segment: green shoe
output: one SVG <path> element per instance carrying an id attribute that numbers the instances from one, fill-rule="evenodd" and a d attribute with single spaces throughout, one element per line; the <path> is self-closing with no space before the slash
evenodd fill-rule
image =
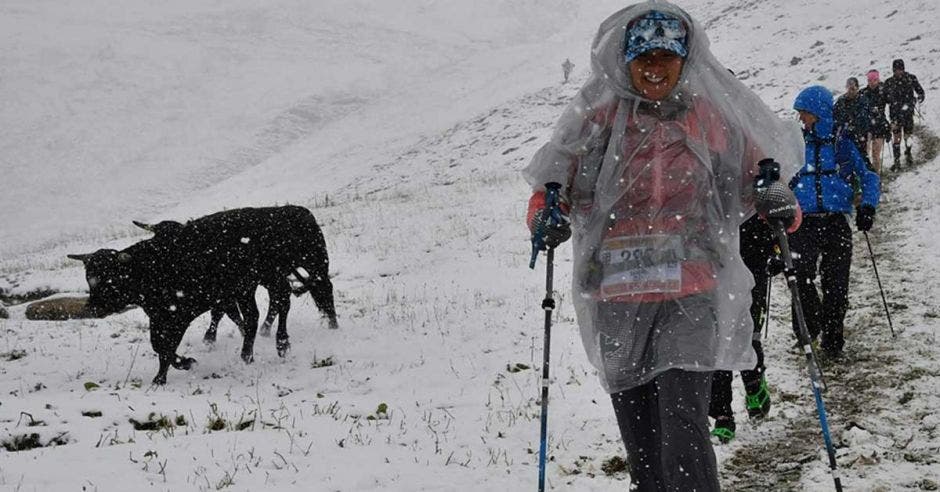
<path id="1" fill-rule="evenodd" d="M 714 436 L 723 444 L 729 443 L 735 436 L 736 425 L 733 419 L 728 417 L 719 417 L 715 422 L 715 426 L 711 433 Z"/>
<path id="2" fill-rule="evenodd" d="M 751 419 L 762 418 L 768 415 L 771 405 L 770 395 L 765 377 L 761 376 L 758 388 L 753 392 L 746 388 L 746 405 L 748 414 Z"/>

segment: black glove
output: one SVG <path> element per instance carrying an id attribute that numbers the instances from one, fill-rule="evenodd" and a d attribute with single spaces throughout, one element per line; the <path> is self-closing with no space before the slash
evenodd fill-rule
<path id="1" fill-rule="evenodd" d="M 767 259 L 766 272 L 767 276 L 773 277 L 779 274 L 785 270 L 786 266 L 785 262 L 781 256 L 779 252 L 775 252 L 775 253 Z"/>
<path id="2" fill-rule="evenodd" d="M 923 104 L 925 100 L 925 95 L 919 95 L 918 98 L 918 102 L 919 104 Z"/>
<path id="3" fill-rule="evenodd" d="M 755 178 L 754 189 L 768 187 L 771 183 L 779 181 L 780 177 L 780 165 L 771 158 L 767 158 L 758 162 L 758 174 Z"/>
<path id="4" fill-rule="evenodd" d="M 547 248 L 554 248 L 566 241 L 571 237 L 571 231 L 570 222 L 568 218 L 565 214 L 561 213 L 561 220 L 559 224 L 554 224 L 549 211 L 543 208 L 537 211 L 533 217 L 530 226 L 533 236 L 541 232 L 544 245 Z"/>
<path id="5" fill-rule="evenodd" d="M 859 231 L 867 232 L 872 228 L 876 211 L 875 208 L 868 205 L 862 205 L 856 209 L 856 216 L 855 220 L 856 226 Z"/>

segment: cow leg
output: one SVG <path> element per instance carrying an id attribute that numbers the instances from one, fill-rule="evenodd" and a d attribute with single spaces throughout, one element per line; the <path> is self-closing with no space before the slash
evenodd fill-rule
<path id="1" fill-rule="evenodd" d="M 171 364 L 171 360 L 176 356 L 174 355 L 158 354 L 159 362 L 159 367 L 157 375 L 154 378 L 152 382 L 156 385 L 162 385 L 166 384 L 167 373 L 169 368 Z"/>
<path id="2" fill-rule="evenodd" d="M 170 363 L 173 367 L 179 370 L 184 370 L 188 371 L 197 363 L 196 359 L 187 357 L 183 357 L 175 354 L 174 361 Z"/>
<path id="3" fill-rule="evenodd" d="M 159 367 L 158 372 L 153 381 L 154 384 L 161 385 L 165 384 L 169 367 L 179 365 L 178 358 L 176 351 L 180 343 L 185 332 L 186 325 L 181 325 L 174 323 L 155 323 L 151 322 L 150 332 L 152 349 L 158 354 L 159 362 Z"/>
<path id="4" fill-rule="evenodd" d="M 276 335 L 276 346 L 278 355 L 281 357 L 285 356 L 290 347 L 289 339 L 287 331 L 287 318 L 290 307 L 290 301 L 291 289 L 289 281 L 285 278 L 281 278 L 278 282 L 270 286 L 269 291 L 271 302 L 269 312 L 275 311 L 278 318 L 278 327 Z"/>
<path id="5" fill-rule="evenodd" d="M 217 338 L 217 328 L 221 319 L 224 315 L 224 311 L 218 307 L 211 310 L 211 318 L 210 325 L 204 335 L 203 342 L 207 345 L 211 345 L 215 343 Z"/>
<path id="6" fill-rule="evenodd" d="M 279 324 L 276 336 L 276 346 L 277 352 L 280 357 L 285 357 L 291 346 L 289 340 L 286 327 L 287 315 L 287 311 L 290 309 L 288 305 L 283 312 L 279 316 Z"/>
<path id="7" fill-rule="evenodd" d="M 275 298 L 275 294 L 269 288 L 269 297 L 270 297 L 268 309 L 265 319 L 259 330 L 259 334 L 264 337 L 269 337 L 273 323 L 278 314 L 279 311 L 276 306 L 277 302 Z"/>
<path id="8" fill-rule="evenodd" d="M 259 313 L 254 298 L 253 291 L 250 295 L 242 299 L 238 304 L 243 317 L 244 338 L 241 356 L 245 363 L 249 363 L 253 362 L 253 346 L 257 330 L 259 318 Z"/>
<path id="9" fill-rule="evenodd" d="M 232 303 L 224 308 L 225 310 L 225 314 L 235 323 L 243 337 L 245 336 L 245 320 L 242 312 L 239 303 Z M 253 307 L 255 305 L 253 301 L 251 303 Z"/>
<path id="10" fill-rule="evenodd" d="M 315 272 L 309 278 L 305 278 L 297 273 L 298 277 L 302 279 L 307 286 L 318 308 L 329 320 L 329 326 L 332 330 L 338 328 L 333 295 L 333 287 L 327 271 L 307 270 Z"/>

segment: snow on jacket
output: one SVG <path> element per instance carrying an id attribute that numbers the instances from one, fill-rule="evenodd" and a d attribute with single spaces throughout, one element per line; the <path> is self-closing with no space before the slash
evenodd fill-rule
<path id="1" fill-rule="evenodd" d="M 845 132 L 848 136 L 855 137 L 865 137 L 869 131 L 870 126 L 870 110 L 867 99 L 858 92 L 855 97 L 850 98 L 847 94 L 844 94 L 837 99 L 833 110 L 836 128 L 836 134 L 839 135 Z"/>
<path id="2" fill-rule="evenodd" d="M 712 178 L 707 168 L 702 166 L 689 141 L 702 145 L 702 149 L 712 158 L 719 159 L 728 149 L 726 125 L 703 100 L 691 103 L 694 107 L 681 109 L 664 117 L 661 104 L 641 103 L 633 114 L 628 115 L 624 134 L 620 142 L 622 155 L 634 156 L 616 179 L 630 183 L 630 192 L 623 194 L 610 210 L 597 261 L 609 254 L 603 244 L 623 242 L 623 238 L 662 236 L 676 236 L 685 254 L 680 263 L 681 276 L 670 280 L 634 279 L 628 282 L 602 281 L 593 295 L 601 299 L 618 302 L 651 302 L 678 298 L 713 290 L 716 286 L 716 264 L 720 263 L 720 255 L 712 244 L 706 212 L 693 202 L 712 192 L 710 186 Z M 756 170 L 754 164 L 764 157 L 752 146 L 740 166 L 742 190 L 734 195 L 744 195 L 750 187 Z M 613 106 L 598 108 L 598 124 L 611 128 L 617 107 Z M 530 222 L 536 211 L 544 207 L 544 192 L 538 189 L 530 200 L 528 214 Z M 589 213 L 593 203 L 576 200 L 581 206 L 579 213 Z M 572 166 L 569 184 L 577 170 Z M 579 190 L 572 190 L 577 200 Z M 675 288 L 666 286 L 673 281 Z"/>
<path id="3" fill-rule="evenodd" d="M 857 147 L 850 139 L 834 135 L 833 103 L 831 93 L 823 86 L 810 86 L 799 93 L 794 104 L 794 109 L 812 113 L 818 120 L 810 131 L 804 131 L 805 151 L 805 165 L 792 179 L 790 184 L 804 213 L 848 213 L 852 212 L 855 193 L 852 181 L 857 178 L 861 187 L 861 204 L 877 207 L 880 197 L 880 181 L 878 175 L 869 169 Z"/>
<path id="4" fill-rule="evenodd" d="M 918 97 L 923 98 L 925 93 L 916 76 L 906 72 L 888 78 L 885 82 L 885 91 L 886 97 L 889 107 L 889 113 L 892 120 L 914 112 L 916 103 Z"/>
<path id="5" fill-rule="evenodd" d="M 869 131 L 874 133 L 887 131 L 889 124 L 886 117 L 885 108 L 888 103 L 883 83 L 878 83 L 874 88 L 867 86 L 860 91 L 860 97 L 864 98 L 868 105 L 869 115 L 868 127 Z"/>

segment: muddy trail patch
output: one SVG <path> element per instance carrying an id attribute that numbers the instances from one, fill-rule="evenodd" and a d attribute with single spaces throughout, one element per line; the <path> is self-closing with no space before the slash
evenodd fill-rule
<path id="1" fill-rule="evenodd" d="M 900 195 L 890 192 L 882 197 L 875 228 L 866 236 L 855 231 L 848 314 L 845 323 L 845 355 L 835 361 L 819 356 L 829 389 L 823 394 L 843 485 L 848 490 L 857 490 L 862 482 L 865 490 L 937 490 L 940 483 L 940 448 L 940 419 L 933 409 L 940 408 L 940 367 L 934 331 L 940 323 L 940 311 L 935 306 L 936 285 L 923 282 L 924 269 L 909 255 L 895 253 L 905 250 L 910 232 L 899 226 L 903 214 L 914 213 Z M 766 422 L 738 427 L 739 440 L 722 465 L 721 484 L 728 490 L 804 490 L 811 484 L 820 490 L 832 490 L 821 429 L 802 358 L 791 351 L 781 352 L 794 342 L 789 330 L 789 295 L 782 280 L 777 278 L 773 287 L 779 287 L 773 301 L 780 305 L 771 315 L 786 333 L 771 342 L 768 354 L 768 377 L 776 410 Z M 918 126 L 918 168 L 936 158 L 940 149 L 940 140 L 924 126 Z M 892 336 L 867 241 L 870 240 L 896 337 Z M 905 481 L 897 483 L 898 470 L 904 470 Z"/>
<path id="2" fill-rule="evenodd" d="M 901 172 L 890 170 L 892 165 L 891 160 L 891 149 L 892 142 L 891 138 L 885 140 L 885 149 L 888 154 L 885 158 L 881 177 L 884 182 L 888 183 L 892 182 L 905 171 L 916 169 L 926 164 L 931 162 L 940 155 L 940 138 L 928 127 L 922 124 L 918 124 L 914 126 L 913 138 L 916 145 L 913 149 L 914 161 L 913 167 L 905 164 L 901 166 Z"/>

